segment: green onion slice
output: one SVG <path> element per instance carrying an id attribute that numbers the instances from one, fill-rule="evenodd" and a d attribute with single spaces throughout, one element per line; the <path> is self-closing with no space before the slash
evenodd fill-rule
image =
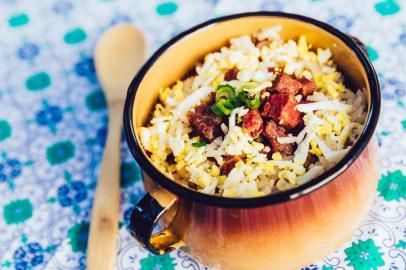
<path id="1" fill-rule="evenodd" d="M 244 85 L 239 88 L 236 95 L 235 88 L 228 84 L 226 84 L 217 86 L 216 96 L 215 99 L 216 103 L 211 106 L 211 110 L 217 115 L 222 116 L 229 116 L 234 108 L 240 107 L 244 105 L 251 109 L 258 109 L 260 105 L 260 94 L 256 92 L 255 96 L 251 95 L 247 90 L 256 86 L 248 83 Z"/>
<path id="2" fill-rule="evenodd" d="M 229 116 L 234 108 L 233 104 L 229 101 L 222 99 L 221 99 L 211 106 L 211 110 L 216 114 L 220 116 Z"/>
<path id="3" fill-rule="evenodd" d="M 258 109 L 260 105 L 260 100 L 255 98 L 255 99 L 249 101 L 249 103 L 247 103 L 247 106 L 251 109 Z"/>
<path id="4" fill-rule="evenodd" d="M 193 147 L 197 147 L 198 148 L 203 146 L 207 144 L 207 143 L 206 141 L 200 140 L 201 141 L 194 142 L 191 144 Z"/>
<path id="5" fill-rule="evenodd" d="M 234 91 L 235 89 L 234 87 L 229 84 L 221 84 L 223 85 L 218 85 L 216 89 L 219 90 L 225 89 L 229 89 Z"/>
<path id="6" fill-rule="evenodd" d="M 248 91 L 244 91 L 250 89 L 255 88 L 256 85 L 251 83 L 248 83 L 243 85 L 238 89 L 238 93 L 243 92 L 243 91 L 247 92 Z"/>
<path id="7" fill-rule="evenodd" d="M 225 99 L 227 100 L 231 99 L 235 97 L 235 90 L 231 85 L 227 84 L 223 85 L 219 85 L 217 88 L 215 100 L 218 101 L 221 99 Z"/>
<path id="8" fill-rule="evenodd" d="M 216 103 L 212 105 L 211 107 L 212 113 L 213 111 L 216 115 L 223 116 L 224 116 L 223 112 L 221 110 L 217 105 L 217 103 Z"/>
<path id="9" fill-rule="evenodd" d="M 237 108 L 243 106 L 244 104 L 241 99 L 237 96 L 235 97 L 230 100 L 233 105 L 234 105 L 234 108 Z"/>
<path id="10" fill-rule="evenodd" d="M 240 91 L 238 95 L 238 98 L 245 103 L 246 106 L 251 109 L 258 109 L 260 105 L 260 94 L 258 93 L 255 94 L 255 96 L 252 96 L 248 94 L 248 93 L 244 91 Z"/>

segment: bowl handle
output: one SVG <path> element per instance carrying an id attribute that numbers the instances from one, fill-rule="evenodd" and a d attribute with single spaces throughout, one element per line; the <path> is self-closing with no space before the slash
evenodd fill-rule
<path id="1" fill-rule="evenodd" d="M 131 216 L 129 230 L 134 239 L 150 252 L 157 255 L 162 255 L 180 247 L 184 246 L 183 240 L 176 236 L 171 229 L 171 224 L 170 224 L 160 232 L 154 233 L 153 232 L 154 227 L 163 215 L 170 210 L 175 210 L 177 200 L 178 200 L 177 196 L 158 186 L 145 195 L 137 204 L 133 210 Z"/>
<path id="2" fill-rule="evenodd" d="M 368 50 L 366 45 L 359 39 L 358 38 L 351 35 L 346 35 L 364 52 L 364 54 L 367 56 L 369 56 Z"/>

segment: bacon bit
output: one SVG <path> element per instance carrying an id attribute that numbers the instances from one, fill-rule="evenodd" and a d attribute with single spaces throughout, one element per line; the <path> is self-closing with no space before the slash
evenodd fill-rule
<path id="1" fill-rule="evenodd" d="M 300 81 L 301 85 L 302 85 L 301 89 L 301 93 L 305 96 L 312 94 L 317 88 L 315 81 L 313 79 L 311 80 L 305 79 L 307 78 L 302 78 Z"/>
<path id="2" fill-rule="evenodd" d="M 233 168 L 234 168 L 236 163 L 242 160 L 241 159 L 239 156 L 228 156 L 224 161 L 220 168 L 220 171 L 221 175 L 228 175 Z"/>
<path id="3" fill-rule="evenodd" d="M 289 93 L 295 95 L 297 94 L 299 90 L 302 86 L 300 82 L 299 81 L 284 73 L 282 73 L 277 79 L 275 85 L 274 83 L 273 89 L 280 93 Z"/>
<path id="4" fill-rule="evenodd" d="M 239 71 L 238 68 L 234 67 L 233 68 L 228 70 L 225 74 L 224 79 L 226 81 L 236 80 L 237 79 L 237 75 Z"/>
<path id="5" fill-rule="evenodd" d="M 258 110 L 251 110 L 244 116 L 243 121 L 242 129 L 246 132 L 250 134 L 254 139 L 259 137 L 263 130 L 263 121 Z"/>
<path id="6" fill-rule="evenodd" d="M 296 109 L 297 101 L 295 100 L 295 96 L 291 94 L 274 94 L 269 97 L 263 108 L 261 115 L 266 117 L 270 117 L 279 122 L 285 127 L 290 129 L 295 127 L 301 121 L 301 117 L 300 113 Z"/>
<path id="7" fill-rule="evenodd" d="M 275 67 L 269 67 L 267 68 L 268 72 L 270 72 L 274 73 L 275 71 Z"/>
<path id="8" fill-rule="evenodd" d="M 270 120 L 266 123 L 265 127 L 264 134 L 267 139 L 275 139 L 278 137 L 282 137 L 286 136 L 286 133 L 284 128 L 278 125 L 275 121 L 271 120 Z"/>
<path id="9" fill-rule="evenodd" d="M 210 103 L 206 104 L 203 104 L 196 107 L 194 112 L 189 112 L 188 117 L 189 122 L 194 131 L 208 140 L 211 141 L 222 134 L 220 126 L 222 122 L 221 117 L 214 114 L 210 109 Z"/>
<path id="10" fill-rule="evenodd" d="M 272 147 L 272 152 L 280 152 L 284 154 L 285 155 L 291 155 L 293 151 L 292 144 L 280 144 L 277 140 L 278 137 L 285 137 L 286 135 L 285 129 L 270 119 L 266 124 L 264 131 L 264 134 L 267 139 L 271 145 Z"/>

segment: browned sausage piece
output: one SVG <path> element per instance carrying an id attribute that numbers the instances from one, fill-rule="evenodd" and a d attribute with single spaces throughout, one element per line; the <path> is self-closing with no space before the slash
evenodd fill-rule
<path id="1" fill-rule="evenodd" d="M 296 95 L 301 87 L 302 87 L 301 83 L 299 81 L 284 73 L 282 73 L 276 80 L 276 81 L 272 89 L 280 93 L 284 93 Z"/>
<path id="2" fill-rule="evenodd" d="M 301 115 L 296 109 L 297 102 L 294 95 L 290 94 L 272 94 L 264 105 L 262 110 L 261 115 L 266 117 L 270 117 L 285 127 L 290 129 L 295 127 L 299 123 L 301 122 Z"/>
<path id="3" fill-rule="evenodd" d="M 272 152 L 279 152 L 285 155 L 291 155 L 293 150 L 292 148 L 292 144 L 280 144 L 277 140 L 278 137 L 282 137 L 286 136 L 286 134 L 285 129 L 272 120 L 270 120 L 265 124 L 264 134 L 267 139 L 271 145 L 272 149 Z"/>
<path id="4" fill-rule="evenodd" d="M 188 118 L 190 125 L 194 131 L 208 140 L 211 141 L 222 135 L 220 126 L 222 122 L 221 117 L 214 114 L 210 109 L 210 104 L 203 104 L 195 107 L 194 112 L 188 112 Z"/>
<path id="5" fill-rule="evenodd" d="M 302 78 L 300 81 L 302 86 L 300 91 L 303 96 L 306 96 L 311 94 L 317 89 L 315 81 L 313 79 L 311 80 L 305 79 L 307 78 Z"/>
<path id="6" fill-rule="evenodd" d="M 250 134 L 253 138 L 258 138 L 261 133 L 262 133 L 263 129 L 263 121 L 258 110 L 251 110 L 244 116 L 243 120 L 242 129 L 246 132 Z"/>

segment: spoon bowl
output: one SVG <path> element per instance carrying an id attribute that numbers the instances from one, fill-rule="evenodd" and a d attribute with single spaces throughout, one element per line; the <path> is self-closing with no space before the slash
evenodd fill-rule
<path id="1" fill-rule="evenodd" d="M 125 98 L 125 94 L 132 79 L 144 60 L 146 53 L 146 42 L 143 33 L 133 26 L 128 24 L 122 24 L 108 29 L 100 38 L 97 43 L 94 54 L 95 67 L 99 81 L 106 95 L 107 100 L 109 101 L 117 99 L 123 100 Z"/>

